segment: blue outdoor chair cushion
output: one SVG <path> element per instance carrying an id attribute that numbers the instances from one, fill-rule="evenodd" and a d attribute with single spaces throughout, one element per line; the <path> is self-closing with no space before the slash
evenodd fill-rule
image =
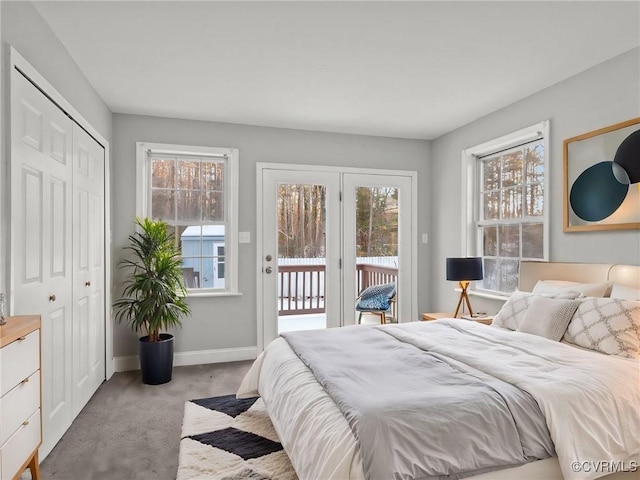
<path id="1" fill-rule="evenodd" d="M 396 287 L 395 283 L 390 283 L 388 284 L 371 286 L 364 290 L 359 297 L 359 300 L 356 306 L 356 311 L 385 311 L 390 309 L 390 301 L 394 296 L 396 291 Z"/>

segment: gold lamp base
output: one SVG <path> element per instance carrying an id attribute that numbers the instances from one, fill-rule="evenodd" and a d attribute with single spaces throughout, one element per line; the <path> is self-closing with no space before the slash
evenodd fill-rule
<path id="1" fill-rule="evenodd" d="M 473 313 L 469 298 L 467 291 L 468 287 L 470 283 L 469 281 L 459 281 L 459 285 L 461 289 L 460 297 L 459 298 L 454 315 L 454 318 L 457 318 L 461 306 L 464 299 L 469 310 L 469 314 L 473 316 Z"/>

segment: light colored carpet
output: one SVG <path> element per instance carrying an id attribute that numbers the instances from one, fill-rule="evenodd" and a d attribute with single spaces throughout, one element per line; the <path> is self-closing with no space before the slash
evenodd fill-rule
<path id="1" fill-rule="evenodd" d="M 264 406 L 263 400 L 258 398 L 237 400 L 234 395 L 194 400 L 186 403 L 180 447 L 179 463 L 177 480 L 224 480 L 239 479 L 262 480 L 297 480 L 297 476 L 281 444 Z"/>
<path id="2" fill-rule="evenodd" d="M 235 393 L 252 362 L 233 362 L 235 363 L 203 365 L 174 368 L 172 382 L 163 385 L 151 386 L 142 384 L 139 371 L 118 373 L 102 385 L 53 450 L 41 464 L 42 479 L 79 480 L 174 480 L 177 473 L 180 437 L 185 402 L 191 399 L 217 396 Z"/>

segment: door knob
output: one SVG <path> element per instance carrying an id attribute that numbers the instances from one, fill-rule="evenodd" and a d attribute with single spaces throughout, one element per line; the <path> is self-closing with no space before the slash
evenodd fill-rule
<path id="1" fill-rule="evenodd" d="M 57 295 L 53 294 L 49 296 L 49 301 L 51 302 L 55 302 L 56 300 L 56 296 Z"/>
<path id="2" fill-rule="evenodd" d="M 85 286 L 89 287 L 91 284 L 91 282 L 90 281 L 86 281 L 85 284 Z"/>
<path id="3" fill-rule="evenodd" d="M 266 261 L 269 262 L 272 260 L 272 256 L 271 255 L 267 255 L 265 258 Z"/>
<path id="4" fill-rule="evenodd" d="M 265 272 L 265 273 L 270 274 L 271 274 L 273 270 L 272 267 L 268 266 L 270 267 L 266 267 Z"/>

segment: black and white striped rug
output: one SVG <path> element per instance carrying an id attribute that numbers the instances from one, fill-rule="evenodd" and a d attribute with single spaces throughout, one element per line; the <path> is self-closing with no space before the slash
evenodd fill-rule
<path id="1" fill-rule="evenodd" d="M 177 480 L 216 479 L 234 480 L 238 479 L 263 480 L 296 480 L 297 476 L 278 438 L 261 399 L 257 398 L 237 400 L 234 395 L 193 400 L 185 403 L 185 410 L 182 429 Z"/>

